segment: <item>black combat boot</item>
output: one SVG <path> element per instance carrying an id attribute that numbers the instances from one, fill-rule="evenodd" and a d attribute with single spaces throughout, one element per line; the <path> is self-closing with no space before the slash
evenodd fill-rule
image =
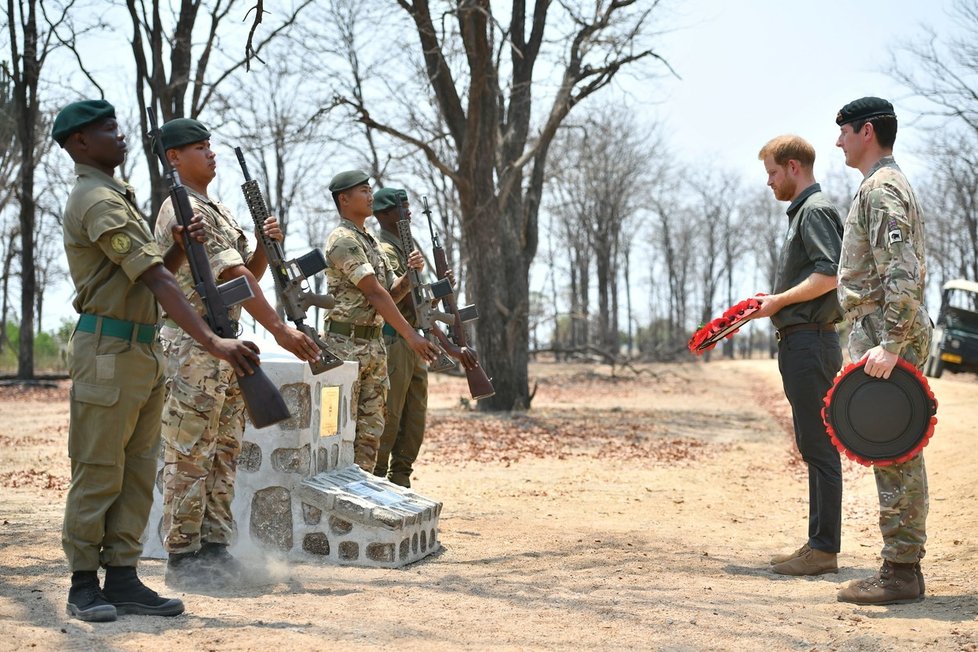
<path id="1" fill-rule="evenodd" d="M 97 571 L 76 571 L 72 575 L 66 610 L 69 615 L 86 622 L 108 622 L 117 620 L 117 609 L 106 598 L 100 589 Z"/>
<path id="2" fill-rule="evenodd" d="M 197 554 L 197 558 L 202 564 L 207 566 L 217 575 L 224 575 L 226 584 L 233 584 L 239 582 L 244 572 L 242 564 L 228 552 L 228 544 L 221 544 L 209 542 L 203 542 L 200 550 Z"/>
<path id="3" fill-rule="evenodd" d="M 175 616 L 184 612 L 184 605 L 180 599 L 163 597 L 144 585 L 138 577 L 135 567 L 107 566 L 104 593 L 107 600 L 114 605 L 119 614 L 170 616 Z"/>

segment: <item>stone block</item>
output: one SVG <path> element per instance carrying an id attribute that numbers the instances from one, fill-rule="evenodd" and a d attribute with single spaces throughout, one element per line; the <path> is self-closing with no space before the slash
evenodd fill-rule
<path id="1" fill-rule="evenodd" d="M 353 464 L 353 443 L 355 436 L 355 416 L 352 404 L 352 389 L 358 373 L 356 363 L 349 363 L 314 377 L 307 365 L 284 353 L 275 353 L 275 343 L 261 342 L 263 370 L 282 392 L 293 418 L 257 431 L 249 422 L 245 428 L 232 509 L 236 530 L 236 543 L 278 551 L 291 561 L 346 564 L 396 568 L 419 560 L 441 548 L 435 535 L 442 504 L 367 473 Z M 162 479 L 158 474 L 150 520 L 144 535 L 144 556 L 158 558 L 166 557 L 162 547 Z"/>

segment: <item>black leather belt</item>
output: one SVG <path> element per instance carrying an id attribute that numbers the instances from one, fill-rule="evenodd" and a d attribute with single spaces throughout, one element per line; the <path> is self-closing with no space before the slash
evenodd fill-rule
<path id="1" fill-rule="evenodd" d="M 335 322 L 331 321 L 326 323 L 326 331 L 332 333 L 349 336 L 360 339 L 377 339 L 381 337 L 382 333 L 382 326 L 357 325 L 345 322 Z"/>
<path id="2" fill-rule="evenodd" d="M 776 331 L 776 338 L 779 342 L 792 332 L 802 331 L 833 332 L 837 329 L 834 324 L 803 323 L 787 326 L 782 329 Z"/>

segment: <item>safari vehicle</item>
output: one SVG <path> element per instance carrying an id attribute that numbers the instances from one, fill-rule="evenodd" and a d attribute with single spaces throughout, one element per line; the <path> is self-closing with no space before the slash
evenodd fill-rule
<path id="1" fill-rule="evenodd" d="M 942 301 L 931 343 L 931 354 L 923 372 L 928 376 L 939 378 L 945 369 L 952 372 L 978 372 L 978 282 L 960 279 L 948 281 L 943 288 Z"/>

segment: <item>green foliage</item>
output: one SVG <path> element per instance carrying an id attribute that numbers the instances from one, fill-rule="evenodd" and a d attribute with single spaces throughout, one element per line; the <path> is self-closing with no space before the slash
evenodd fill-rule
<path id="1" fill-rule="evenodd" d="M 74 327 L 74 322 L 65 319 L 55 331 L 47 331 L 34 336 L 34 358 L 35 374 L 55 374 L 66 373 L 67 369 L 62 353 Z M 6 325 L 7 333 L 10 345 L 5 347 L 0 354 L 0 374 L 12 374 L 17 373 L 20 330 L 20 324 L 8 321 Z"/>

